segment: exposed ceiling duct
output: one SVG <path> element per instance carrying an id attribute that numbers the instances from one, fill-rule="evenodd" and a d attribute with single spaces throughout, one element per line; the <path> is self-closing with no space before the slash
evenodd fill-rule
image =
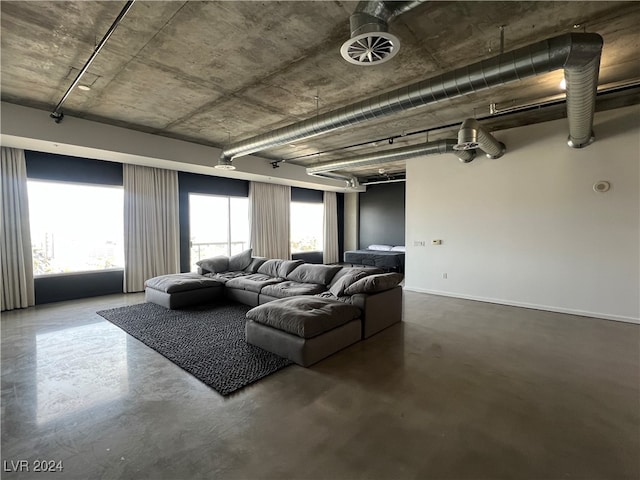
<path id="1" fill-rule="evenodd" d="M 370 166 L 404 160 L 421 156 L 434 155 L 450 153 L 455 154 L 462 162 L 467 163 L 473 160 L 475 156 L 475 150 L 468 150 L 456 151 L 454 148 L 458 142 L 454 139 L 445 139 L 417 145 L 413 145 L 382 152 L 374 153 L 345 159 L 322 163 L 306 169 L 307 173 L 311 175 L 339 170 L 347 168 Z"/>
<path id="2" fill-rule="evenodd" d="M 495 159 L 499 158 L 505 153 L 505 145 L 497 140 L 488 132 L 484 128 L 476 119 L 470 118 L 463 122 L 458 133 L 458 143 L 452 147 L 457 151 L 466 151 L 478 149 L 482 150 L 488 158 Z"/>
<path id="3" fill-rule="evenodd" d="M 350 23 L 351 37 L 342 46 L 340 50 L 342 56 L 347 62 L 357 65 L 377 65 L 388 61 L 398 53 L 400 46 L 399 39 L 388 32 L 388 23 L 397 16 L 421 4 L 425 0 L 420 1 L 363 1 L 359 2 L 354 12 L 350 17 Z"/>
<path id="4" fill-rule="evenodd" d="M 567 108 L 569 127 L 569 145 L 578 148 L 589 144 L 592 139 L 592 130 L 599 66 L 603 40 L 600 35 L 593 33 L 569 33 L 549 39 L 466 66 L 441 75 L 345 106 L 333 111 L 241 141 L 228 145 L 221 153 L 221 163 L 227 163 L 235 157 L 246 155 L 382 117 L 420 106 L 424 106 L 498 86 L 510 82 L 564 68 L 566 83 Z"/>
<path id="5" fill-rule="evenodd" d="M 353 188 L 357 188 L 361 185 L 358 180 L 355 176 L 351 175 L 347 175 L 332 173 L 334 172 L 327 172 L 307 173 L 310 175 L 318 177 L 327 178 L 335 180 L 345 181 L 348 187 Z"/>

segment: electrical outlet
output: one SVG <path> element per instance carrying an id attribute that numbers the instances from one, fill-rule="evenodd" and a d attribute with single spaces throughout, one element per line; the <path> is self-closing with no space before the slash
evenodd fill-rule
<path id="1" fill-rule="evenodd" d="M 448 278 L 447 273 L 443 273 L 442 276 L 443 279 L 447 279 Z"/>
<path id="2" fill-rule="evenodd" d="M 438 239 L 433 239 L 431 242 L 432 245 L 440 245 L 442 244 L 442 240 Z"/>

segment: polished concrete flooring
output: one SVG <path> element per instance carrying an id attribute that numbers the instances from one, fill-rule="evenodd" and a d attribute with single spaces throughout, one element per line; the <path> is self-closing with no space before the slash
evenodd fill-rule
<path id="1" fill-rule="evenodd" d="M 307 369 L 293 365 L 225 399 L 146 346 L 95 314 L 96 310 L 144 301 L 141 295 L 118 295 L 46 305 L 2 314 L 2 478 L 175 479 L 640 479 L 639 329 L 637 325 L 405 292 L 404 321 Z M 64 471 L 48 474 L 34 472 L 38 460 L 54 460 Z"/>

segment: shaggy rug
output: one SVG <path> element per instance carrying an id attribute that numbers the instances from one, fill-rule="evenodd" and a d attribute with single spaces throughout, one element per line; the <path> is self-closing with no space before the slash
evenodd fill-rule
<path id="1" fill-rule="evenodd" d="M 108 310 L 98 311 L 97 314 L 103 317 L 156 351 L 224 396 L 228 395 L 291 364 L 291 361 L 246 343 L 244 337 L 245 316 L 250 307 L 239 304 L 209 305 L 180 310 L 170 310 L 152 303 L 144 303 Z"/>

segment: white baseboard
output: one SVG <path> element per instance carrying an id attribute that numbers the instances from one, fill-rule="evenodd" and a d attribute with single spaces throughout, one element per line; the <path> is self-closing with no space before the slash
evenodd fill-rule
<path id="1" fill-rule="evenodd" d="M 484 297 L 435 290 L 423 289 L 405 286 L 403 290 L 421 293 L 457 298 L 518 307 L 582 316 L 616 321 L 636 324 L 640 324 L 640 318 L 630 317 L 597 312 L 592 312 L 553 306 L 535 304 Z"/>

